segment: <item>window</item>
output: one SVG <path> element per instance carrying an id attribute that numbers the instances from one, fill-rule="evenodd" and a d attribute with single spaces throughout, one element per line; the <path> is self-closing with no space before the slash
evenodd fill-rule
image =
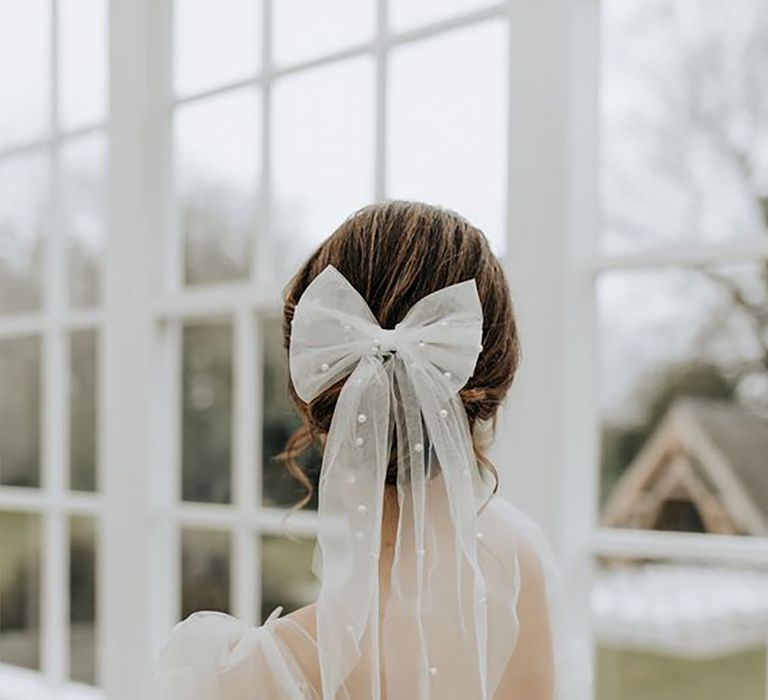
<path id="1" fill-rule="evenodd" d="M 728 697 L 765 698 L 768 631 L 768 557 L 754 558 L 768 537 L 768 371 L 766 356 L 768 293 L 766 144 L 768 131 L 762 109 L 768 93 L 763 76 L 768 68 L 768 14 L 763 3 L 746 0 L 725 4 L 700 0 L 633 2 L 603 0 L 602 124 L 602 239 L 596 291 L 600 322 L 602 446 L 601 475 L 602 526 L 616 529 L 602 533 L 593 594 L 596 618 L 598 698 Z"/>
<path id="2" fill-rule="evenodd" d="M 500 253 L 504 248 L 507 18 L 503 8 L 462 16 L 449 25 L 424 28 L 414 35 L 390 34 L 377 24 L 375 2 L 335 2 L 320 11 L 308 2 L 253 3 L 235 1 L 217 5 L 176 0 L 170 21 L 173 44 L 172 87 L 162 98 L 157 117 L 167 121 L 165 147 L 169 149 L 168 196 L 161 204 L 167 242 L 153 318 L 167 382 L 161 404 L 178 446 L 163 466 L 176 473 L 160 507 L 171 519 L 176 550 L 168 576 L 179 583 L 167 600 L 171 621 L 202 608 L 223 610 L 256 624 L 280 604 L 288 612 L 313 597 L 317 584 L 311 569 L 316 495 L 304 512 L 287 515 L 305 493 L 275 458 L 298 423 L 286 395 L 287 375 L 278 292 L 308 253 L 354 209 L 380 197 L 420 197 L 469 210 L 482 220 Z M 463 110 L 449 109 L 454 89 L 472 95 Z M 488 187 L 471 187 L 472 171 L 486 171 Z M 321 456 L 311 453 L 304 462 L 308 472 L 317 474 Z M 222 53 L 220 60 L 201 59 L 202 44 Z M 449 152 L 441 146 L 448 140 L 463 145 Z M 329 32 L 318 32 L 319 23 L 329 23 Z M 422 90 L 428 76 L 435 88 Z"/>
<path id="3" fill-rule="evenodd" d="M 98 682 L 98 643 L 100 619 L 97 609 L 97 571 L 102 542 L 101 464 L 99 450 L 100 351 L 102 326 L 101 263 L 106 232 L 107 126 L 107 3 L 102 0 L 33 2 L 2 5 L 0 16 L 0 162 L 0 406 L 0 668 L 42 672 L 58 685 L 70 681 L 93 685 Z M 0 686 L 14 690 L 17 674 L 2 672 Z"/>

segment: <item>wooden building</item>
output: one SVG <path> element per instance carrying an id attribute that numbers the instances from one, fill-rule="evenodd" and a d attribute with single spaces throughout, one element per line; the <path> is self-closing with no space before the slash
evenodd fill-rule
<path id="1" fill-rule="evenodd" d="M 721 401 L 685 398 L 674 403 L 641 451 L 631 463 L 614 489 L 605 507 L 602 519 L 604 526 L 727 534 L 768 535 L 768 422 L 734 404 Z"/>

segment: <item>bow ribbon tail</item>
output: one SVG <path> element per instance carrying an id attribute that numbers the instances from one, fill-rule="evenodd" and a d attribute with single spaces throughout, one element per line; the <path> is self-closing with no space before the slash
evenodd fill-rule
<path id="1" fill-rule="evenodd" d="M 467 610 L 464 604 L 464 587 L 462 571 L 466 562 L 472 575 L 470 595 L 471 599 L 472 628 L 475 636 L 482 697 L 487 698 L 486 674 L 487 668 L 487 620 L 485 580 L 477 556 L 477 504 L 476 492 L 486 486 L 479 474 L 474 454 L 468 420 L 461 400 L 456 393 L 446 397 L 439 389 L 439 379 L 435 372 L 428 369 L 413 376 L 415 389 L 421 405 L 428 433 L 443 475 L 451 515 L 455 528 L 457 588 L 459 593 L 460 617 L 463 631 L 467 629 Z"/>
<path id="2" fill-rule="evenodd" d="M 363 648 L 378 649 L 379 589 L 378 566 L 381 535 L 383 498 L 390 443 L 390 374 L 376 358 L 363 357 L 342 388 L 326 440 L 319 486 L 319 513 L 317 545 L 320 555 L 322 584 L 316 606 L 317 634 L 323 697 L 334 698 L 347 682 L 350 674 L 370 674 L 372 700 L 380 700 L 378 654 L 363 654 Z M 370 657 L 370 668 L 364 668 L 358 663 L 363 656 Z"/>
<path id="3" fill-rule="evenodd" d="M 413 532 L 414 586 L 413 604 L 415 609 L 413 619 L 416 626 L 416 647 L 422 658 L 418 683 L 423 693 L 427 696 L 430 680 L 428 670 L 430 666 L 427 633 L 427 618 L 429 611 L 425 609 L 424 593 L 426 589 L 424 585 L 425 571 L 429 554 L 426 544 L 427 502 L 425 457 L 428 453 L 429 446 L 424 434 L 421 407 L 403 357 L 398 357 L 395 364 L 395 384 L 398 393 L 395 412 L 397 433 L 398 459 L 398 491 L 404 508 L 409 508 L 410 522 Z M 403 570 L 393 571 L 393 578 L 399 578 Z M 398 539 L 404 539 L 399 527 Z"/>

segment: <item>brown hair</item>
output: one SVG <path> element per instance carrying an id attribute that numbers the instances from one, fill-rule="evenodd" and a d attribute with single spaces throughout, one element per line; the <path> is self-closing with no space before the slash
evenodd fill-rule
<path id="1" fill-rule="evenodd" d="M 512 382 L 519 363 L 520 348 L 509 288 L 502 268 L 481 231 L 454 211 L 414 201 L 390 200 L 365 206 L 353 212 L 314 252 L 289 282 L 284 291 L 283 331 L 285 349 L 289 346 L 292 316 L 298 300 L 312 280 L 330 263 L 337 268 L 363 297 L 382 328 L 393 328 L 417 301 L 436 290 L 474 278 L 483 308 L 483 329 L 482 348 L 473 375 L 460 392 L 472 432 L 475 452 L 479 462 L 489 470 L 498 486 L 497 472 L 484 453 L 488 443 L 477 429 L 479 420 L 495 427 L 496 411 Z M 290 472 L 308 491 L 297 507 L 301 507 L 311 499 L 315 486 L 299 464 L 298 458 L 328 432 L 338 396 L 345 380 L 341 380 L 308 404 L 299 399 L 289 378 L 289 391 L 303 423 L 289 439 L 285 450 L 278 456 Z M 387 483 L 396 483 L 395 449 L 388 471 Z"/>

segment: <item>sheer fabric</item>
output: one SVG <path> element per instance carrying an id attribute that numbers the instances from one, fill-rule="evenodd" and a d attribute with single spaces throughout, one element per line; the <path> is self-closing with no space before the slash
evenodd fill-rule
<path id="1" fill-rule="evenodd" d="M 289 617 L 282 617 L 278 606 L 261 627 L 252 627 L 229 615 L 216 612 L 198 612 L 176 625 L 157 662 L 152 682 L 153 700 L 318 700 L 323 698 L 319 675 L 319 657 L 316 640 L 305 627 Z M 528 700 L 527 696 L 506 694 L 499 684 L 505 671 L 518 672 L 516 637 L 525 631 L 517 628 L 517 598 L 526 585 L 525 576 L 519 589 L 518 551 L 523 547 L 533 556 L 545 582 L 545 590 L 533 592 L 545 595 L 549 619 L 536 622 L 549 625 L 551 630 L 554 685 L 553 696 L 560 700 L 583 696 L 591 681 L 583 646 L 569 626 L 565 614 L 562 586 L 554 558 L 538 525 L 502 497 L 495 495 L 478 519 L 481 536 L 478 546 L 478 559 L 487 583 L 488 607 L 489 697 L 498 700 Z M 443 700 L 462 700 L 466 699 L 466 657 L 461 645 L 448 635 L 445 641 L 444 662 L 437 669 L 435 680 L 440 679 L 427 697 Z M 403 651 L 395 659 L 414 652 L 414 644 L 399 627 L 397 620 L 391 620 L 392 645 L 399 644 Z M 396 700 L 418 698 L 419 694 L 401 684 L 384 689 L 381 697 Z M 351 677 L 341 685 L 337 697 L 356 700 L 362 695 Z M 448 610 L 446 627 L 450 630 L 453 616 Z M 437 575 L 445 573 L 438 566 Z"/>

